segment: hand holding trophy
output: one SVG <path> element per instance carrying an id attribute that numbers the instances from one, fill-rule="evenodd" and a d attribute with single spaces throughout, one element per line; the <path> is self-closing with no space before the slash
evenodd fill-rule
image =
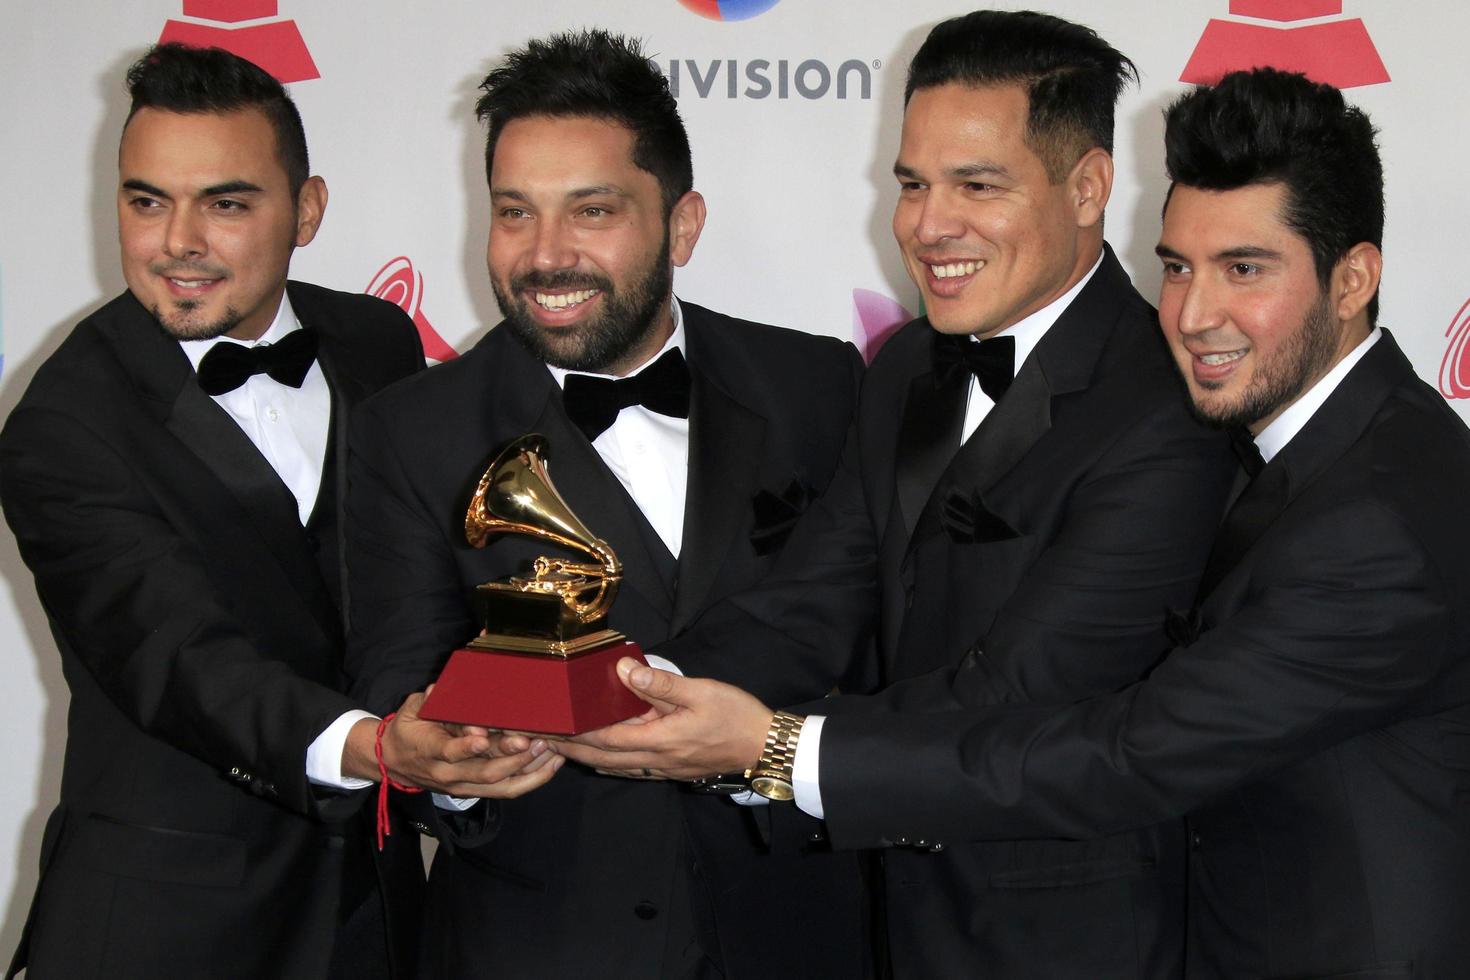
<path id="1" fill-rule="evenodd" d="M 493 534 L 520 533 L 587 554 L 591 563 L 541 556 L 534 560 L 530 575 L 485 583 L 476 588 L 476 602 L 485 633 L 452 654 L 421 711 L 421 717 L 447 722 L 550 735 L 570 735 L 605 726 L 642 713 L 648 706 L 623 686 L 614 668 L 621 657 L 643 658 L 639 647 L 605 624 L 621 578 L 621 565 L 611 548 L 582 524 L 554 488 L 547 471 L 548 449 L 546 437 L 532 433 L 516 440 L 498 455 L 482 477 L 470 502 L 465 523 L 466 538 L 473 547 L 483 547 Z"/>

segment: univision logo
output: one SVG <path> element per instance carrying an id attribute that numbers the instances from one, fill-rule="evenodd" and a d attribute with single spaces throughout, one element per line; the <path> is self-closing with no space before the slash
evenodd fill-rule
<path id="1" fill-rule="evenodd" d="M 719 21 L 734 21 L 748 19 L 763 13 L 775 6 L 780 0 L 679 0 L 682 6 L 706 18 Z"/>
<path id="2" fill-rule="evenodd" d="M 742 62 L 737 59 L 718 59 L 702 62 L 691 59 L 671 59 L 667 64 L 659 66 L 667 76 L 672 94 L 677 98 L 687 89 L 702 99 L 714 97 L 760 99 L 773 97 L 784 100 L 797 97 L 814 101 L 834 94 L 839 99 L 854 97 L 864 100 L 871 99 L 872 71 L 881 67 L 881 62 L 849 59 L 834 67 L 818 59 L 807 59 L 794 64 L 788 60 L 754 59 Z"/>

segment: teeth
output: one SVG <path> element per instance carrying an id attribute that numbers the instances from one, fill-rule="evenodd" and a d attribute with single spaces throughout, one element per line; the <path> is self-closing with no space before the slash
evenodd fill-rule
<path id="1" fill-rule="evenodd" d="M 210 285 L 217 281 L 213 279 L 205 280 L 183 280 L 174 278 L 170 278 L 170 282 L 181 288 L 189 289 L 200 288 Z"/>
<path id="2" fill-rule="evenodd" d="M 1199 359 L 1206 365 L 1216 366 L 1232 362 L 1245 356 L 1246 350 L 1232 351 L 1234 352 L 1201 355 Z"/>
<path id="3" fill-rule="evenodd" d="M 583 290 L 567 294 L 556 294 L 536 293 L 534 298 L 537 303 L 547 309 L 559 309 L 578 305 L 598 294 L 598 290 L 593 289 L 589 290 Z"/>
<path id="4" fill-rule="evenodd" d="M 979 268 L 983 268 L 985 262 L 966 261 L 964 262 L 950 263 L 943 265 L 930 265 L 930 269 L 935 278 L 947 278 L 973 274 Z"/>

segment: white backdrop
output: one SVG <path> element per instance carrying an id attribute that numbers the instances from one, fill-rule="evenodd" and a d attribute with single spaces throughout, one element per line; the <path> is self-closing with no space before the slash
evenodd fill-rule
<path id="1" fill-rule="evenodd" d="M 966 8 L 940 0 L 557 0 L 444 0 L 418 5 L 380 0 L 125 0 L 78 5 L 9 0 L 0 11 L 0 139 L 0 417 L 9 412 L 37 367 L 79 318 L 122 289 L 115 244 L 115 152 L 126 104 L 123 70 L 165 31 L 246 51 L 264 49 L 288 78 L 305 120 L 314 171 L 326 177 L 332 196 L 322 233 L 294 260 L 294 276 L 345 289 L 382 291 L 416 308 L 421 328 L 461 350 L 499 319 L 482 264 L 488 216 L 481 159 L 482 133 L 471 114 L 478 81 L 503 54 L 531 37 L 574 27 L 601 26 L 640 37 L 677 85 L 710 218 L 694 259 L 675 279 L 678 293 L 727 312 L 858 341 L 918 306 L 888 233 L 904 67 L 931 25 Z M 1144 84 L 1124 97 L 1118 116 L 1117 183 L 1108 213 L 1108 236 L 1145 295 L 1155 295 L 1159 278 L 1153 253 L 1163 192 L 1160 110 L 1198 70 L 1273 62 L 1343 84 L 1379 125 L 1389 184 L 1382 317 L 1425 377 L 1449 396 L 1470 398 L 1470 352 L 1465 351 L 1470 272 L 1460 233 L 1470 225 L 1470 199 L 1456 161 L 1465 157 L 1464 116 L 1453 109 L 1470 85 L 1460 39 L 1470 34 L 1470 5 L 1445 0 L 1393 3 L 1370 0 L 1039 0 L 1031 5 L 1090 25 L 1139 64 Z M 45 620 L 7 530 L 0 536 L 0 683 L 9 703 L 0 724 L 0 962 L 9 957 L 32 892 L 42 824 L 58 796 L 67 696 Z M 1455 406 L 1470 419 L 1470 399 Z"/>

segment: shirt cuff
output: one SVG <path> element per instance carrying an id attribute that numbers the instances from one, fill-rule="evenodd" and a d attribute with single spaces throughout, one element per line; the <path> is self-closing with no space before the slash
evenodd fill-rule
<path id="1" fill-rule="evenodd" d="M 438 793 L 431 793 L 432 800 L 436 807 L 445 810 L 461 812 L 468 810 L 480 800 L 476 798 L 458 798 Z"/>
<path id="2" fill-rule="evenodd" d="M 798 809 L 818 819 L 825 819 L 818 778 L 821 733 L 826 716 L 809 715 L 804 720 L 798 740 L 793 763 L 793 779 L 794 801 Z"/>
<path id="3" fill-rule="evenodd" d="M 644 658 L 648 665 L 651 667 L 675 674 L 679 676 L 684 676 L 682 672 L 675 664 L 663 657 L 656 654 L 645 653 Z"/>
<path id="4" fill-rule="evenodd" d="M 366 719 L 379 720 L 372 713 L 361 710 L 350 710 L 336 719 L 308 746 L 306 754 L 306 776 L 312 784 L 343 790 L 360 790 L 374 785 L 373 781 L 342 775 L 341 762 L 349 732 L 357 722 Z"/>

